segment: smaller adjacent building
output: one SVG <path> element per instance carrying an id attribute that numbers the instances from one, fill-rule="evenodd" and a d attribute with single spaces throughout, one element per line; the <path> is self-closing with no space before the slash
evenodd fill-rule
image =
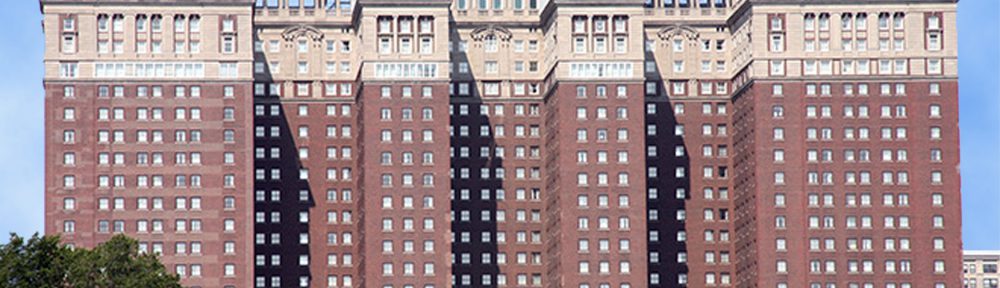
<path id="1" fill-rule="evenodd" d="M 998 273 L 998 263 L 1000 263 L 1000 250 L 968 250 L 963 252 L 964 257 L 963 266 L 963 288 L 995 288 L 1000 287 L 1000 273 Z"/>

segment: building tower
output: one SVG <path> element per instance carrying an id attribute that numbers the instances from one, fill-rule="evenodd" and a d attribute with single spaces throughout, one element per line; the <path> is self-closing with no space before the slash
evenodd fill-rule
<path id="1" fill-rule="evenodd" d="M 45 58 L 46 184 L 46 234 L 61 234 L 65 244 L 90 248 L 121 232 L 137 239 L 141 251 L 160 254 L 168 270 L 182 276 L 185 285 L 204 287 L 247 287 L 251 286 L 253 225 L 249 225 L 254 202 L 247 196 L 252 186 L 251 130 L 252 84 L 252 6 L 234 1 L 162 1 L 138 3 L 131 1 L 42 1 L 46 44 Z"/>

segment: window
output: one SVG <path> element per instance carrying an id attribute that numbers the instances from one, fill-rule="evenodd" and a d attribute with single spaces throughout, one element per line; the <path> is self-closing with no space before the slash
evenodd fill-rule
<path id="1" fill-rule="evenodd" d="M 75 62 L 68 63 L 60 63 L 60 78 L 76 78 L 79 73 L 78 64 Z"/>
<path id="2" fill-rule="evenodd" d="M 392 53 L 391 46 L 391 38 L 387 37 L 383 37 L 379 39 L 379 53 L 382 54 L 388 54 Z"/>
<path id="3" fill-rule="evenodd" d="M 783 76 L 785 73 L 785 64 L 783 60 L 771 60 L 770 63 L 771 68 L 769 73 L 773 76 Z"/>
<path id="4" fill-rule="evenodd" d="M 235 25 L 235 20 L 231 19 L 223 19 L 222 22 L 222 32 L 235 32 L 234 23 Z"/>
<path id="5" fill-rule="evenodd" d="M 190 17 L 189 22 L 189 31 L 192 33 L 199 33 L 200 31 L 200 17 L 196 15 Z"/>
<path id="6" fill-rule="evenodd" d="M 488 35 L 484 38 L 483 43 L 484 51 L 488 53 L 493 53 L 498 51 L 498 40 L 496 36 L 492 34 L 491 34 L 489 35 Z"/>
<path id="7" fill-rule="evenodd" d="M 845 13 L 841 15 L 841 28 L 842 32 L 847 32 L 851 31 L 853 22 L 853 17 L 851 13 Z"/>
<path id="8" fill-rule="evenodd" d="M 624 37 L 615 37 L 614 44 L 614 52 L 617 53 L 625 53 L 627 50 L 627 39 Z"/>
<path id="9" fill-rule="evenodd" d="M 783 19 L 777 15 L 772 15 L 770 21 L 770 30 L 777 31 L 779 31 L 783 29 Z"/>
<path id="10" fill-rule="evenodd" d="M 401 37 L 399 40 L 399 53 L 404 54 L 412 54 L 413 50 L 413 47 L 412 38 L 408 37 Z"/>
<path id="11" fill-rule="evenodd" d="M 803 60 L 804 66 L 803 70 L 804 68 L 803 74 L 808 75 L 817 75 L 818 72 L 816 60 Z"/>
<path id="12" fill-rule="evenodd" d="M 237 63 L 233 62 L 223 62 L 219 64 L 220 68 L 219 75 L 224 78 L 235 78 L 239 75 Z"/>
<path id="13" fill-rule="evenodd" d="M 594 40 L 594 52 L 604 54 L 602 53 L 607 53 L 607 39 L 603 37 L 595 37 Z"/>
<path id="14" fill-rule="evenodd" d="M 858 30 L 866 30 L 867 28 L 867 14 L 863 13 L 859 13 L 855 19 L 855 28 Z M 849 18 L 845 20 L 845 21 L 849 21 Z"/>
<path id="15" fill-rule="evenodd" d="M 307 53 L 308 51 L 308 44 L 307 40 L 303 39 L 299 39 L 297 43 L 298 51 L 300 53 Z"/>
<path id="16" fill-rule="evenodd" d="M 234 36 L 227 35 L 222 37 L 222 42 L 221 46 L 222 52 L 228 54 L 235 53 L 236 45 Z"/>
<path id="17" fill-rule="evenodd" d="M 889 13 L 883 12 L 884 13 L 879 13 L 878 18 L 878 28 L 881 30 L 888 30 L 889 28 L 889 22 L 890 20 Z"/>
<path id="18" fill-rule="evenodd" d="M 500 83 L 498 82 L 484 82 L 483 85 L 484 95 L 491 96 L 498 96 L 499 94 L 499 89 Z"/>
<path id="19" fill-rule="evenodd" d="M 942 47 L 942 40 L 941 33 L 939 32 L 929 32 L 927 35 L 927 49 L 931 51 L 940 51 Z"/>
<path id="20" fill-rule="evenodd" d="M 160 15 L 152 15 L 150 19 L 150 25 L 152 32 L 157 33 L 162 31 L 162 16 Z"/>
<path id="21" fill-rule="evenodd" d="M 927 74 L 940 74 L 942 73 L 941 60 L 942 59 L 928 59 L 927 66 Z"/>
<path id="22" fill-rule="evenodd" d="M 177 33 L 183 33 L 186 29 L 185 21 L 185 17 L 182 15 L 178 15 L 174 17 L 173 25 L 174 23 L 174 32 Z"/>
<path id="23" fill-rule="evenodd" d="M 815 14 L 809 13 L 804 15 L 804 20 L 803 24 L 805 32 L 806 31 L 815 31 L 816 27 L 815 26 L 816 18 Z"/>
<path id="24" fill-rule="evenodd" d="M 98 22 L 98 31 L 101 32 L 106 32 L 110 29 L 108 23 L 109 19 L 108 15 L 104 14 L 101 14 L 97 16 Z"/>
<path id="25" fill-rule="evenodd" d="M 63 37 L 62 48 L 62 52 L 65 53 L 75 53 L 77 44 L 76 43 L 76 36 L 74 35 L 64 35 Z"/>
<path id="26" fill-rule="evenodd" d="M 575 33 L 586 33 L 586 17 L 584 16 L 577 16 L 579 17 L 574 17 L 573 22 L 574 20 L 573 31 Z"/>
<path id="27" fill-rule="evenodd" d="M 486 61 L 484 67 L 485 73 L 492 74 L 497 74 L 499 71 L 499 66 L 497 61 Z"/>
<path id="28" fill-rule="evenodd" d="M 420 39 L 419 48 L 419 52 L 422 54 L 429 54 L 433 53 L 433 41 L 431 37 L 421 37 Z"/>
<path id="29" fill-rule="evenodd" d="M 905 14 L 903 13 L 895 13 L 893 19 L 893 29 L 896 30 L 900 30 L 904 29 L 904 20 Z"/>

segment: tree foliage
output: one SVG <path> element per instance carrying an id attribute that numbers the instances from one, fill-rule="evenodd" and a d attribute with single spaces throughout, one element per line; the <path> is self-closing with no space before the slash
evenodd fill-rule
<path id="1" fill-rule="evenodd" d="M 92 287 L 119 288 L 180 288 L 177 277 L 167 272 L 155 255 L 138 253 L 138 242 L 123 235 L 118 235 L 92 249 L 73 249 L 61 244 L 58 236 L 40 236 L 36 234 L 27 240 L 12 233 L 9 243 L 0 246 L 0 287 L 23 288 L 57 287 L 61 288 Z"/>

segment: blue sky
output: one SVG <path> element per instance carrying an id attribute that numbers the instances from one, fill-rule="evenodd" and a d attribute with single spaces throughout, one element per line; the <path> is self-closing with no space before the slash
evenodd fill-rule
<path id="1" fill-rule="evenodd" d="M 0 186 L 0 234 L 7 231 L 28 234 L 43 230 L 43 177 L 44 171 L 42 66 L 43 42 L 38 4 L 35 0 L 9 0 L 0 11 L 0 62 L 4 68 L 0 70 L 0 98 L 4 101 L 0 109 Z M 966 249 L 1000 249 L 1000 152 L 1000 0 L 962 0 L 959 5 L 960 77 L 960 113 L 962 161 L 961 165 L 963 194 L 963 234 Z M 5 237 L 0 237 L 0 242 L 5 242 Z"/>

